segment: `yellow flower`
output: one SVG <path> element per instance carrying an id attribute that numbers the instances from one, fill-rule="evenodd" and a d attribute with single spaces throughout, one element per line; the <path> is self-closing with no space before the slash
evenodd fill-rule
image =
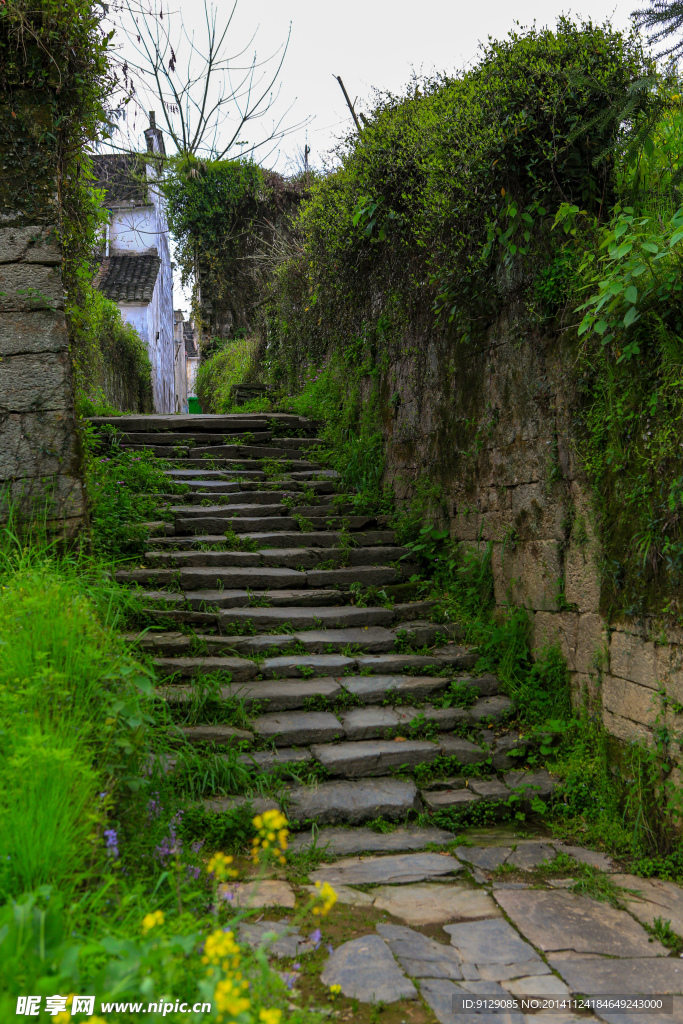
<path id="1" fill-rule="evenodd" d="M 282 1012 L 279 1008 L 264 1009 L 266 1008 L 260 1010 L 259 1019 L 263 1024 L 280 1024 Z"/>
<path id="2" fill-rule="evenodd" d="M 234 878 L 238 877 L 239 872 L 229 866 L 233 861 L 233 857 L 217 852 L 210 860 L 207 866 L 207 873 L 213 875 L 216 879 L 220 881 L 226 878 Z"/>
<path id="3" fill-rule="evenodd" d="M 233 932 L 217 929 L 208 936 L 205 942 L 202 962 L 206 964 L 218 964 L 226 958 L 231 957 L 231 969 L 236 969 L 240 963 L 241 953 L 240 948 L 235 940 Z"/>
<path id="4" fill-rule="evenodd" d="M 286 863 L 282 852 L 287 849 L 288 829 L 287 817 L 277 810 L 272 809 L 254 817 L 252 823 L 258 834 L 252 839 L 252 859 L 254 863 L 259 863 L 259 854 L 272 848 L 276 859 L 282 864 Z M 279 849 L 273 847 L 277 839 Z"/>
<path id="5" fill-rule="evenodd" d="M 244 982 L 237 985 L 230 979 L 225 979 L 218 983 L 214 992 L 214 1002 L 219 1013 L 226 1013 L 235 1017 L 248 1010 L 251 1004 L 251 1000 L 247 997 L 240 995 L 240 991 L 243 991 Z"/>
<path id="6" fill-rule="evenodd" d="M 338 984 L 331 985 L 329 990 L 333 998 L 341 993 L 341 986 L 342 985 Z"/>
<path id="7" fill-rule="evenodd" d="M 313 908 L 313 914 L 317 915 L 326 916 L 337 901 L 337 894 L 330 884 L 326 882 L 322 883 L 316 881 L 315 885 L 317 890 L 315 897 L 322 901 L 322 906 Z"/>
<path id="8" fill-rule="evenodd" d="M 164 923 L 164 914 L 162 910 L 158 910 L 148 914 L 142 919 L 142 927 L 143 935 L 145 935 L 157 926 Z"/>

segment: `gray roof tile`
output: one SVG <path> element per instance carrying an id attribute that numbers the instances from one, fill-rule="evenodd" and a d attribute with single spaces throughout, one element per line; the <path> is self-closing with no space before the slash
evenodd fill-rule
<path id="1" fill-rule="evenodd" d="M 108 298 L 118 302 L 122 301 L 147 303 L 151 301 L 155 283 L 159 272 L 161 261 L 155 250 L 151 253 L 137 254 L 136 253 L 112 255 L 103 259 L 93 282 L 94 286 Z"/>

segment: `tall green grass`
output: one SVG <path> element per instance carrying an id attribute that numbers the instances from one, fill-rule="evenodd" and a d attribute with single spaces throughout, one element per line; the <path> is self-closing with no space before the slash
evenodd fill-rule
<path id="1" fill-rule="evenodd" d="M 107 817 L 118 790 L 139 775 L 139 762 L 144 753 L 144 719 L 141 695 L 151 685 L 143 668 L 127 653 L 112 628 L 123 623 L 131 598 L 112 583 L 105 566 L 77 549 L 67 553 L 37 529 L 28 543 L 15 535 L 10 524 L 0 536 L 0 900 L 48 884 L 73 891 L 86 872 L 95 873 L 105 864 L 106 852 L 103 835 Z"/>

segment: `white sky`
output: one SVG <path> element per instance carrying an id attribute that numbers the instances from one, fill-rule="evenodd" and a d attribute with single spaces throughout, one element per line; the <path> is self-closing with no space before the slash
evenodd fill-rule
<path id="1" fill-rule="evenodd" d="M 233 51 L 241 50 L 257 32 L 249 53 L 256 51 L 260 60 L 279 49 L 292 23 L 291 41 L 281 75 L 280 93 L 273 110 L 279 115 L 292 108 L 285 122 L 291 124 L 311 118 L 310 124 L 286 138 L 267 162 L 284 173 L 292 169 L 292 161 L 308 140 L 312 162 L 320 167 L 324 153 L 334 147 L 335 139 L 347 129 L 351 119 L 335 76 L 340 74 L 358 111 L 367 104 L 373 87 L 400 92 L 410 78 L 411 70 L 457 72 L 476 59 L 480 40 L 505 36 L 515 25 L 554 25 L 558 15 L 589 16 L 597 23 L 610 17 L 615 27 L 627 28 L 631 9 L 642 5 L 636 0 L 579 0 L 573 8 L 558 0 L 467 0 L 345 0 L 335 3 L 310 0 L 240 0 L 230 33 Z M 203 0 L 140 0 L 146 5 L 163 3 L 164 17 L 182 14 L 187 26 L 201 28 Z M 225 17 L 232 7 L 232 0 L 218 0 L 219 14 Z M 147 127 L 138 115 L 136 129 Z M 190 308 L 177 292 L 181 308 Z M 254 142 L 253 128 L 245 136 Z"/>

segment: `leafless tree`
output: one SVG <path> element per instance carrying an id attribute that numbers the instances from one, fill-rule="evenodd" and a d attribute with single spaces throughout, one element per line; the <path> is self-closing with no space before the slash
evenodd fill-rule
<path id="1" fill-rule="evenodd" d="M 259 62 L 255 51 L 250 59 L 255 33 L 238 52 L 230 53 L 231 33 L 238 0 L 234 0 L 228 15 L 219 17 L 219 9 L 209 0 L 203 0 L 203 13 L 196 28 L 189 28 L 181 12 L 145 7 L 145 0 L 119 0 L 112 13 L 118 31 L 123 31 L 126 41 L 120 52 L 120 80 L 125 96 L 124 103 L 133 102 L 137 108 L 161 110 L 156 119 L 180 155 L 224 159 L 236 151 L 243 155 L 258 154 L 261 163 L 284 137 L 307 123 L 307 119 L 296 124 L 285 124 L 292 106 L 274 118 L 272 112 L 280 93 L 279 79 L 291 37 L 291 24 L 286 40 L 276 52 Z M 254 142 L 244 138 L 247 127 L 262 136 Z"/>

